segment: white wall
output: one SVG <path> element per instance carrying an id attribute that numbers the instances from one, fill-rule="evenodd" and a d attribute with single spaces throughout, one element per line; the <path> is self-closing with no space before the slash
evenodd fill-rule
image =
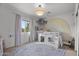
<path id="1" fill-rule="evenodd" d="M 15 46 L 15 24 L 16 14 L 13 13 L 9 10 L 8 9 L 5 5 L 1 4 L 0 5 L 0 36 L 2 36 L 4 40 L 5 44 L 4 42 L 5 46 L 5 48 L 11 47 Z M 10 33 L 11 35 L 13 37 L 10 37 Z"/>
<path id="2" fill-rule="evenodd" d="M 48 21 L 50 21 L 56 19 L 62 20 L 66 21 L 67 25 L 69 25 L 71 33 L 71 35 L 74 35 L 74 22 L 75 24 L 74 16 L 72 14 L 74 13 L 64 13 L 66 14 L 61 14 L 56 16 L 48 17 Z M 49 24 L 49 26 L 50 26 L 50 25 Z M 52 29 L 52 28 L 51 27 L 51 29 Z"/>

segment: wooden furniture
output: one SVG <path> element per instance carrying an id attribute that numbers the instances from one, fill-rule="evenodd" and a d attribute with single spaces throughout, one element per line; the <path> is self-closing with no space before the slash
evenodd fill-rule
<path id="1" fill-rule="evenodd" d="M 60 37 L 59 32 L 38 32 L 38 42 L 39 42 L 52 45 L 53 47 L 58 48 L 60 44 L 61 46 L 62 44 L 62 39 Z"/>

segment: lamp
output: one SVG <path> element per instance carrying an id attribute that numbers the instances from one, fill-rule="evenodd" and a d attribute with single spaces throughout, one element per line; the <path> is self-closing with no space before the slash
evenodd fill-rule
<path id="1" fill-rule="evenodd" d="M 36 14 L 36 15 L 40 16 L 44 15 L 44 14 L 46 11 L 45 6 L 44 8 L 43 4 L 39 4 L 38 6 L 37 4 L 37 8 L 36 6 L 34 10 Z"/>

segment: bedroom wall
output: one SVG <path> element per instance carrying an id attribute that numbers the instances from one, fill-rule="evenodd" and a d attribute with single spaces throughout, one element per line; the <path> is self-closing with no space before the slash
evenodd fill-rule
<path id="1" fill-rule="evenodd" d="M 1 35 L 4 40 L 5 48 L 11 47 L 15 46 L 15 24 L 16 14 L 12 13 L 11 10 L 8 9 L 5 5 L 1 4 L 0 5 L 0 37 Z M 10 36 L 11 34 L 11 38 Z"/>
<path id="2" fill-rule="evenodd" d="M 47 26 L 49 26 L 48 28 L 52 29 L 53 31 L 56 30 L 56 29 L 54 29 L 52 27 L 50 27 L 50 24 L 53 26 L 53 25 L 56 26 L 57 29 L 57 26 L 59 26 L 58 30 L 61 32 L 66 32 L 66 33 L 69 33 L 72 34 L 72 37 L 74 35 L 74 22 L 76 21 L 74 19 L 73 13 L 65 13 L 65 14 L 60 14 L 61 15 L 53 16 L 53 17 L 48 17 L 48 23 Z M 57 26 L 56 26 L 57 25 Z"/>

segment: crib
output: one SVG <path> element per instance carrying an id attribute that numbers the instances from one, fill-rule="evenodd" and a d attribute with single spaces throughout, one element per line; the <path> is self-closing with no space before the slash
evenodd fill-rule
<path id="1" fill-rule="evenodd" d="M 62 39 L 60 35 L 59 36 L 59 32 L 38 32 L 38 42 L 50 45 L 56 48 L 56 49 L 59 48 L 60 45 L 62 47 L 63 43 L 62 45 Z"/>

